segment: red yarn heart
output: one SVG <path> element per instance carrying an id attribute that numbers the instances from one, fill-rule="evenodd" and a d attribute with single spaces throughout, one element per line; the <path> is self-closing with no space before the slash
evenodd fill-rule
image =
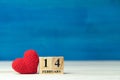
<path id="1" fill-rule="evenodd" d="M 23 74 L 33 74 L 37 73 L 37 69 L 39 61 L 39 57 L 36 51 L 32 50 L 27 50 L 24 54 L 24 58 L 17 58 L 17 59 L 13 61 L 12 66 L 13 69 L 17 72 Z"/>

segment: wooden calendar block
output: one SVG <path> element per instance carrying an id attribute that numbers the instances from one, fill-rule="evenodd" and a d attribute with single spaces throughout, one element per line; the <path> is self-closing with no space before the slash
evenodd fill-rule
<path id="1" fill-rule="evenodd" d="M 61 57 L 62 58 L 58 57 L 53 57 L 52 60 L 52 66 L 53 64 L 52 68 L 55 69 L 63 69 L 64 68 L 63 63 L 64 65 L 64 59 Z"/>
<path id="2" fill-rule="evenodd" d="M 64 58 L 62 57 L 40 57 L 40 62 L 39 67 L 40 65 L 39 69 L 39 73 L 42 74 L 63 74 L 64 72 Z"/>
<path id="3" fill-rule="evenodd" d="M 52 65 L 52 61 L 51 57 L 40 57 L 40 69 L 52 69 L 51 63 Z"/>

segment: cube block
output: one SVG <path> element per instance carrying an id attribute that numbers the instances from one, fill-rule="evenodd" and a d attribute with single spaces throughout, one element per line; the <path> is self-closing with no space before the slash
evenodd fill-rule
<path id="1" fill-rule="evenodd" d="M 64 57 L 40 57 L 39 71 L 40 74 L 63 74 L 64 72 Z"/>

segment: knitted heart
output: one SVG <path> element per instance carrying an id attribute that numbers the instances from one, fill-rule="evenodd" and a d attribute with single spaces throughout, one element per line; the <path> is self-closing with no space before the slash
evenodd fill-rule
<path id="1" fill-rule="evenodd" d="M 17 58 L 17 59 L 13 61 L 12 66 L 13 69 L 17 72 L 23 74 L 33 74 L 37 73 L 37 69 L 39 61 L 39 57 L 36 51 L 32 50 L 27 50 L 24 54 L 24 58 Z"/>

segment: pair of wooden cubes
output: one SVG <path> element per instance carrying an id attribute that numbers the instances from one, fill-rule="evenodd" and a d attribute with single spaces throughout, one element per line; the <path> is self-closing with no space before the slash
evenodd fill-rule
<path id="1" fill-rule="evenodd" d="M 40 57 L 39 71 L 40 74 L 63 74 L 64 72 L 64 57 Z"/>

